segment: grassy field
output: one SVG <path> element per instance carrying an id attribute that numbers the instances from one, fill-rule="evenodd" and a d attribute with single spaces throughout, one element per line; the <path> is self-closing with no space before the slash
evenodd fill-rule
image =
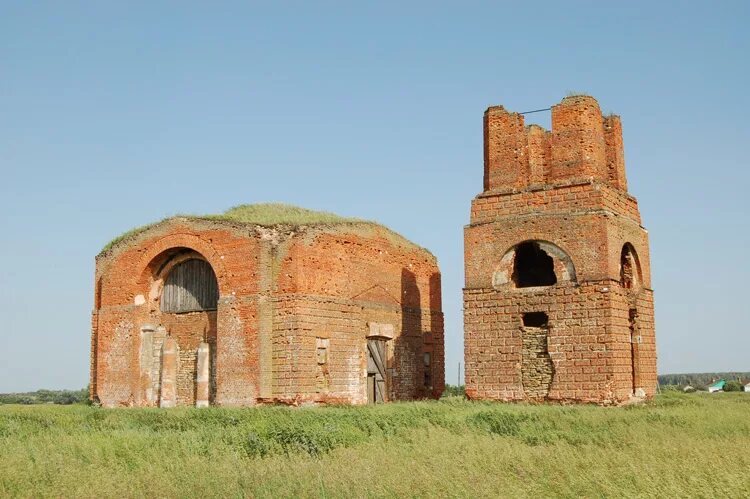
<path id="1" fill-rule="evenodd" d="M 331 497 L 426 496 L 699 497 L 750 497 L 750 393 L 730 393 L 713 395 L 669 393 L 646 405 L 612 409 L 590 406 L 544 406 L 473 403 L 457 398 L 433 402 L 399 403 L 373 407 L 343 408 L 173 409 L 135 409 L 107 410 L 84 406 L 0 406 L 0 496 L 111 497 L 231 497 L 312 496 Z"/>

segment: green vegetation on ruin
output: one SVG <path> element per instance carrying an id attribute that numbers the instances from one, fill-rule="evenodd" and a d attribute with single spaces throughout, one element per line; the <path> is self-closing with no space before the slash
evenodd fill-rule
<path id="1" fill-rule="evenodd" d="M 482 497 L 750 497 L 750 417 L 750 393 L 688 394 L 669 392 L 644 405 L 615 408 L 470 402 L 455 396 L 441 400 L 362 407 L 203 409 L 104 409 L 87 406 L 0 406 L 0 497 L 18 497 Z"/>
<path id="2" fill-rule="evenodd" d="M 336 214 L 328 212 L 311 210 L 291 205 L 279 203 L 264 203 L 260 204 L 247 204 L 236 206 L 218 215 L 209 215 L 197 218 L 213 220 L 220 220 L 265 226 L 284 225 L 296 226 L 305 225 L 333 224 L 344 223 L 374 223 L 360 219 L 340 216 Z"/>
<path id="3" fill-rule="evenodd" d="M 589 93 L 576 90 L 567 90 L 565 98 L 586 97 L 593 97 Z"/>
<path id="4" fill-rule="evenodd" d="M 348 224 L 369 225 L 375 227 L 382 227 L 394 234 L 396 233 L 376 222 L 352 217 L 344 217 L 333 213 L 308 209 L 281 203 L 261 203 L 257 204 L 246 204 L 233 207 L 221 214 L 197 215 L 181 214 L 166 218 L 158 222 L 149 224 L 132 229 L 115 238 L 105 245 L 100 254 L 105 253 L 119 243 L 125 240 L 133 238 L 153 227 L 172 219 L 179 218 L 193 220 L 211 221 L 263 226 L 267 227 L 278 226 L 287 226 L 291 227 L 337 225 Z M 407 243 L 407 239 L 402 240 Z"/>

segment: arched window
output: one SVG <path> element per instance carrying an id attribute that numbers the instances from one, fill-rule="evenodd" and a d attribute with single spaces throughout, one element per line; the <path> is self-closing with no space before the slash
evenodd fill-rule
<path id="1" fill-rule="evenodd" d="M 633 289 L 637 287 L 638 273 L 638 263 L 636 259 L 634 248 L 627 242 L 623 247 L 621 252 L 620 267 L 620 283 L 623 288 L 628 289 Z"/>
<path id="2" fill-rule="evenodd" d="M 508 249 L 494 270 L 492 277 L 492 284 L 494 288 L 499 289 L 505 285 L 519 288 L 550 286 L 558 284 L 573 284 L 577 282 L 576 271 L 572 259 L 563 249 L 548 241 L 538 240 L 529 240 L 518 244 Z"/>
<path id="3" fill-rule="evenodd" d="M 554 265 L 553 258 L 544 251 L 537 242 L 525 242 L 517 246 L 515 254 L 514 267 L 512 278 L 517 288 L 540 286 L 550 286 L 557 283 L 557 278 L 554 271 Z"/>
<path id="4" fill-rule="evenodd" d="M 160 307 L 162 312 L 179 313 L 196 311 L 213 310 L 217 308 L 219 293 L 215 274 L 209 263 L 200 259 L 188 259 L 172 268 L 167 276 L 162 293 Z"/>

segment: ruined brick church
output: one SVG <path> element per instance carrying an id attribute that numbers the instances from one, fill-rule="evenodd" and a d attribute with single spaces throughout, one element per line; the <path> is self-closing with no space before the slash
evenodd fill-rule
<path id="1" fill-rule="evenodd" d="M 105 406 L 247 406 L 262 403 L 333 403 L 360 404 L 439 397 L 444 388 L 444 346 L 440 275 L 435 256 L 381 225 L 282 205 L 245 205 L 217 216 L 172 218 L 128 233 L 104 249 L 96 258 L 95 305 L 92 317 L 90 397 Z M 569 96 L 551 108 L 553 127 L 525 126 L 523 115 L 492 106 L 484 114 L 484 187 L 471 203 L 470 224 L 464 229 L 465 257 L 464 320 L 466 394 L 471 399 L 576 402 L 621 404 L 653 397 L 657 385 L 653 303 L 647 231 L 642 227 L 636 199 L 627 191 L 620 117 L 603 116 L 596 100 L 588 96 Z"/>
<path id="2" fill-rule="evenodd" d="M 125 235 L 101 252 L 96 259 L 95 302 L 92 323 L 90 396 L 105 406 L 246 406 L 267 402 L 294 404 L 313 403 L 339 403 L 356 404 L 438 397 L 444 389 L 443 321 L 439 272 L 435 256 L 381 225 L 280 205 L 241 206 L 215 217 L 174 217 Z"/>
<path id="3" fill-rule="evenodd" d="M 657 385 L 653 305 L 647 232 L 642 226 L 636 199 L 627 192 L 620 117 L 612 115 L 603 117 L 596 99 L 588 96 L 570 96 L 551 108 L 552 126 L 549 132 L 536 125 L 524 126 L 524 115 L 507 111 L 502 106 L 488 108 L 484 116 L 484 189 L 472 202 L 470 224 L 465 227 L 465 269 L 464 314 L 466 393 L 472 399 L 583 402 L 618 404 L 653 397 Z"/>

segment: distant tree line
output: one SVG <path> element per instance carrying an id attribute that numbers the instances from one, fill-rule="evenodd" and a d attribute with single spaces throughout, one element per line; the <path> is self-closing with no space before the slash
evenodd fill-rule
<path id="1" fill-rule="evenodd" d="M 728 381 L 724 391 L 742 391 L 743 382 L 750 380 L 750 372 L 725 372 L 721 373 L 694 373 L 658 375 L 658 382 L 662 388 L 691 386 L 699 390 L 704 390 L 715 381 L 722 379 Z M 43 389 L 32 392 L 0 394 L 0 405 L 7 404 L 21 404 L 25 405 L 40 404 L 56 404 L 60 405 L 83 404 L 90 404 L 88 387 L 78 390 L 49 390 Z M 465 386 L 446 384 L 442 397 L 465 397 Z"/>
<path id="2" fill-rule="evenodd" d="M 446 384 L 442 397 L 451 397 L 449 396 L 465 397 L 465 386 L 463 385 L 457 386 L 459 385 L 454 385 Z"/>
<path id="3" fill-rule="evenodd" d="M 719 372 L 715 373 L 696 373 L 674 374 L 658 375 L 658 381 L 661 386 L 691 386 L 699 390 L 704 389 L 716 381 L 723 379 L 728 382 L 741 380 L 742 381 L 750 380 L 750 372 Z M 731 387 L 734 387 L 734 382 Z M 736 384 L 741 386 L 741 383 Z"/>
<path id="4" fill-rule="evenodd" d="M 89 393 L 87 387 L 79 390 L 38 390 L 34 392 L 16 393 L 0 394 L 0 405 L 5 404 L 22 404 L 26 405 L 37 404 L 57 404 L 61 405 L 82 404 L 86 404 L 89 402 L 88 397 Z"/>

